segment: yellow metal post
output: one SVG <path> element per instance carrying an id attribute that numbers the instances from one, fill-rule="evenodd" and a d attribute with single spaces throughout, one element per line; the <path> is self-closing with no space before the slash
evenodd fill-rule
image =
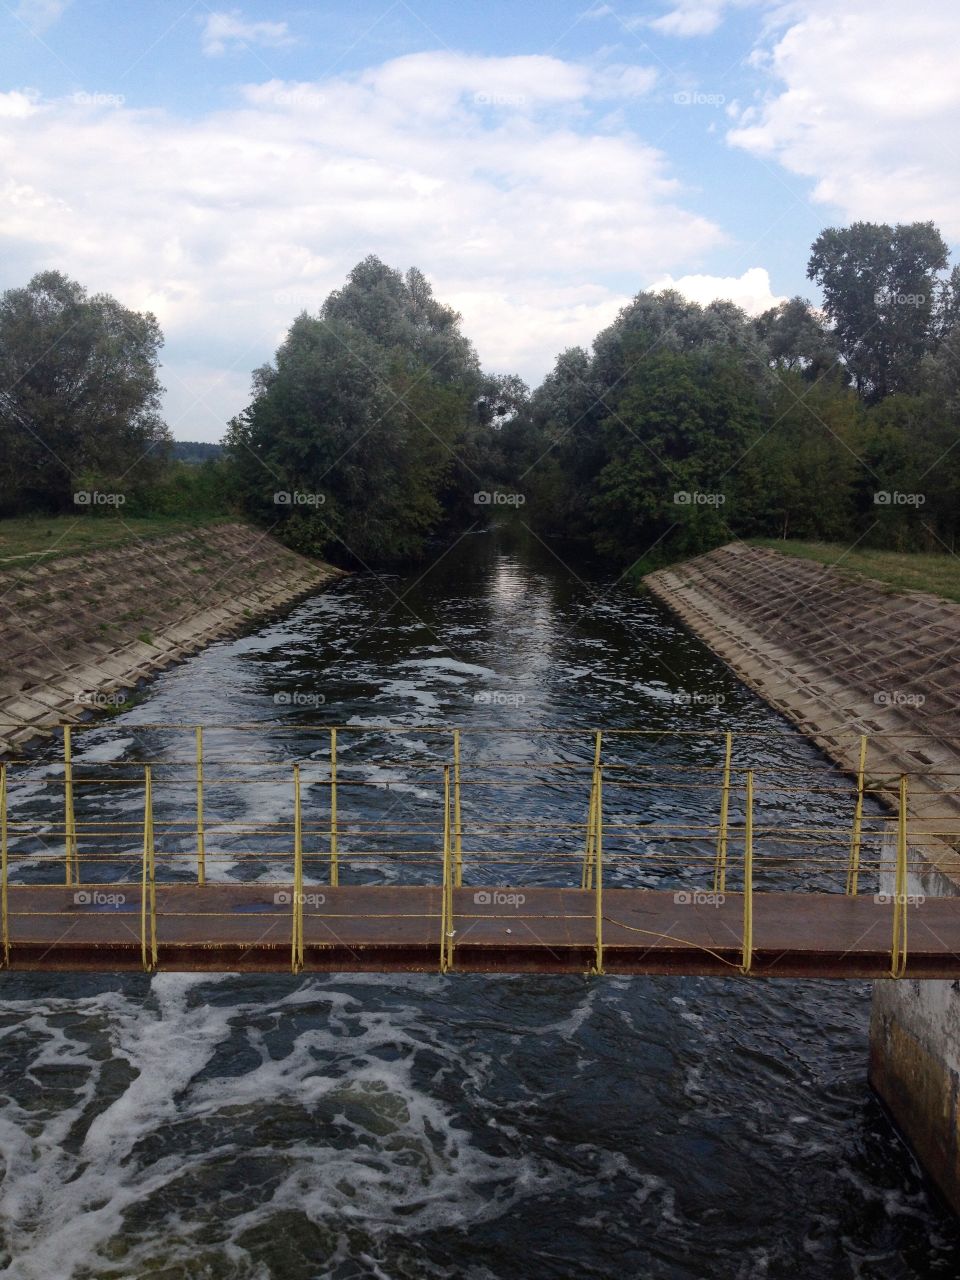
<path id="1" fill-rule="evenodd" d="M 589 890 L 593 887 L 593 865 L 595 860 L 597 820 L 597 795 L 602 743 L 602 733 L 598 729 L 595 733 L 591 787 L 588 808 L 587 830 L 581 881 L 581 888 Z"/>
<path id="2" fill-rule="evenodd" d="M 725 893 L 730 789 L 731 780 L 732 732 L 728 731 L 725 738 L 725 753 L 721 794 L 720 817 L 715 864 L 714 883 L 713 888 L 715 893 Z"/>
<path id="3" fill-rule="evenodd" d="M 293 769 L 294 789 L 294 864 L 292 918 L 292 971 L 297 974 L 302 970 L 304 955 L 303 930 L 303 865 L 300 766 L 295 764 Z"/>
<path id="4" fill-rule="evenodd" d="M 908 849 L 907 826 L 907 779 L 905 775 L 900 778 L 896 865 L 894 881 L 894 902 L 891 977 L 902 978 L 905 974 L 907 959 L 907 853 Z"/>
<path id="5" fill-rule="evenodd" d="M 198 884 L 205 885 L 205 842 L 204 819 L 204 777 L 203 754 L 203 731 L 202 726 L 196 726 L 196 824 L 198 875 Z"/>
<path id="6" fill-rule="evenodd" d="M 339 882 L 338 847 L 338 835 L 337 826 L 338 820 L 337 797 L 337 731 L 334 727 L 330 729 L 330 882 L 331 886 L 337 886 Z"/>
<path id="7" fill-rule="evenodd" d="M 854 816 L 849 863 L 846 887 L 846 893 L 851 896 L 857 896 L 860 859 L 863 808 L 864 796 L 865 767 L 868 741 L 867 735 L 861 735 L 857 779 L 857 792 Z"/>
<path id="8" fill-rule="evenodd" d="M 450 790 L 450 767 L 444 765 L 443 828 L 441 910 L 440 971 L 445 974 L 451 967 L 453 960 L 453 913 L 451 837 Z"/>
<path id="9" fill-rule="evenodd" d="M 158 957 L 156 911 L 155 859 L 152 789 L 152 775 L 150 766 L 145 766 L 144 773 L 145 801 L 144 809 L 143 861 L 141 891 L 141 950 L 143 969 L 148 972 L 156 967 Z M 149 917 L 149 942 L 148 937 L 148 913 Z"/>
<path id="10" fill-rule="evenodd" d="M 8 903 L 8 823 L 7 800 L 7 765 L 0 763 L 0 916 L 2 916 L 2 941 L 4 966 L 9 966 L 10 949 Z"/>
<path id="11" fill-rule="evenodd" d="M 603 841 L 602 806 L 602 766 L 597 762 L 596 769 L 596 792 L 594 806 L 595 903 L 595 971 L 599 976 L 604 973 L 603 959 L 602 908 L 602 863 Z M 599 732 L 598 734 L 597 752 L 599 753 Z"/>
<path id="12" fill-rule="evenodd" d="M 455 887 L 462 888 L 462 834 L 461 811 L 461 781 L 460 772 L 461 758 L 460 729 L 454 729 L 454 846 L 455 868 Z"/>
<path id="13" fill-rule="evenodd" d="M 743 931 L 741 973 L 749 974 L 752 963 L 753 937 L 753 770 L 746 773 L 746 803 L 745 826 L 743 911 Z"/>
<path id="14" fill-rule="evenodd" d="M 70 725 L 64 725 L 64 792 L 65 814 L 65 858 L 66 862 L 65 881 L 67 885 L 80 883 L 77 839 L 74 806 L 71 729 Z"/>

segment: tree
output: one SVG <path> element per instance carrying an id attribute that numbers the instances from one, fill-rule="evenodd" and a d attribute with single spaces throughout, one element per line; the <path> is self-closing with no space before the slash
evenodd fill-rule
<path id="1" fill-rule="evenodd" d="M 800 373 L 806 380 L 816 381 L 828 374 L 837 363 L 837 353 L 832 334 L 825 329 L 807 301 L 800 297 L 795 297 L 766 311 L 754 320 L 753 325 L 770 367 L 779 371 Z"/>
<path id="2" fill-rule="evenodd" d="M 873 404 L 891 393 L 914 390 L 923 356 L 936 347 L 940 323 L 937 303 L 942 291 L 938 275 L 947 267 L 948 249 L 933 222 L 890 225 L 859 222 L 847 228 L 823 230 L 813 245 L 806 274 L 823 288 L 825 308 L 834 325 L 837 346 L 862 396 Z"/>
<path id="3" fill-rule="evenodd" d="M 52 270 L 35 276 L 26 287 L 7 290 L 0 298 L 0 460 L 3 464 L 0 485 L 0 511 L 8 514 L 37 510 L 54 511 L 72 506 L 72 493 L 95 484 L 125 488 L 154 476 L 162 463 L 169 435 L 159 416 L 158 354 L 163 338 L 154 315 L 131 312 L 107 294 L 89 296 L 83 286 Z"/>
<path id="4" fill-rule="evenodd" d="M 471 448 L 468 436 L 477 423 L 482 379 L 474 350 L 460 331 L 458 314 L 436 301 L 424 276 L 414 269 L 403 276 L 371 256 L 356 266 L 344 288 L 330 295 L 318 316 L 298 315 L 273 361 L 255 372 L 251 405 L 231 423 L 225 442 L 238 476 L 245 507 L 299 549 L 360 562 L 399 560 L 417 555 L 443 516 L 452 476 L 463 489 L 474 479 L 463 463 Z"/>

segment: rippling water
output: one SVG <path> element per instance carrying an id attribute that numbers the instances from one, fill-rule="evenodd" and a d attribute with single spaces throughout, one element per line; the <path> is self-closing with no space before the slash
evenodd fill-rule
<path id="1" fill-rule="evenodd" d="M 865 1084 L 869 984 L 724 980 L 448 977 L 95 977 L 4 974 L 1 1016 L 0 1274 L 29 1279 L 111 1277 L 310 1278 L 463 1276 L 470 1280 L 600 1277 L 711 1279 L 958 1276 L 960 1231 L 929 1195 Z M 352 579 L 250 636 L 217 645 L 157 679 L 138 708 L 81 736 L 80 762 L 149 758 L 164 750 L 150 722 L 264 722 L 262 741 L 245 734 L 245 749 L 282 762 L 323 753 L 316 722 L 409 725 L 390 750 L 423 752 L 425 724 L 544 726 L 762 731 L 787 728 L 654 602 L 504 534 L 467 536 L 424 576 Z M 819 761 L 805 741 L 788 732 L 775 752 L 785 768 Z M 379 777 L 376 745 L 353 758 L 356 776 Z M 614 748 L 656 762 L 662 741 Z M 692 734 L 681 750 L 689 762 L 714 749 Z M 304 725 L 277 745 L 266 724 Z M 802 817 L 804 802 L 786 791 L 775 803 Z M 673 698 L 677 692 L 723 697 L 722 705 Z M 219 867 L 220 875 L 254 874 L 242 860 Z M 292 696 L 307 690 L 325 698 L 318 711 Z M 516 751 L 534 752 L 538 739 L 518 732 Z M 54 754 L 47 748 L 36 753 L 37 780 Z"/>

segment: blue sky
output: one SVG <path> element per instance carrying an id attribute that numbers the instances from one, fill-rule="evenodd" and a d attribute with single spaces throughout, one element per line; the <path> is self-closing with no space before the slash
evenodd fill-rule
<path id="1" fill-rule="evenodd" d="M 250 370 L 270 357 L 296 311 L 315 308 L 358 259 L 373 251 L 397 267 L 421 266 L 442 298 L 458 307 L 486 367 L 538 380 L 565 346 L 588 341 L 638 289 L 674 283 L 697 301 L 728 295 L 753 312 L 795 293 L 816 296 L 804 273 L 810 245 L 822 228 L 862 218 L 887 221 L 933 218 L 953 245 L 960 239 L 960 165 L 956 160 L 960 91 L 954 65 L 960 18 L 952 0 L 915 0 L 905 28 L 901 0 L 666 0 L 646 4 L 385 2 L 308 6 L 158 2 L 141 6 L 102 0 L 2 0 L 0 15 L 0 289 L 23 283 L 36 270 L 58 266 L 90 287 L 157 314 L 167 336 L 163 372 L 168 420 L 179 438 L 216 439 L 247 398 Z"/>

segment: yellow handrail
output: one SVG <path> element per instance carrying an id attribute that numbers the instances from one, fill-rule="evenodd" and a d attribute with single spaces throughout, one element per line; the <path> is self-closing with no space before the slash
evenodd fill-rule
<path id="1" fill-rule="evenodd" d="M 66 885 L 79 884 L 80 878 L 74 804 L 71 729 L 70 725 L 63 725 L 64 743 L 65 857 L 66 861 L 65 878 Z"/>
<path id="2" fill-rule="evenodd" d="M 728 731 L 725 737 L 725 753 L 721 797 L 719 830 L 718 834 L 713 887 L 715 893 L 725 893 L 728 834 L 728 827 L 731 773 L 732 745 L 732 732 Z"/>
<path id="3" fill-rule="evenodd" d="M 857 777 L 857 792 L 854 815 L 849 865 L 846 888 L 846 893 L 851 896 L 857 896 L 860 864 L 864 794 L 865 768 L 868 740 L 867 735 L 861 735 L 860 740 L 859 759 Z"/>
<path id="4" fill-rule="evenodd" d="M 893 938 L 892 947 L 891 977 L 898 979 L 905 975 L 907 960 L 907 853 L 908 849 L 907 828 L 907 778 L 904 774 L 900 779 L 896 863 L 894 882 Z"/>
<path id="5" fill-rule="evenodd" d="M 196 726 L 196 826 L 198 877 L 198 882 L 201 886 L 206 883 L 204 814 L 204 781 L 203 758 L 203 726 Z"/>
<path id="6" fill-rule="evenodd" d="M 329 838 L 330 868 L 329 883 L 336 887 L 339 883 L 338 833 L 337 778 L 337 728 L 330 728 L 330 834 Z"/>
<path id="7" fill-rule="evenodd" d="M 598 975 L 604 975 L 604 958 L 602 924 L 603 920 L 602 887 L 603 829 L 602 812 L 602 782 L 603 768 L 598 762 L 596 766 L 596 796 L 594 804 L 595 828 L 595 952 L 594 972 Z"/>
<path id="8" fill-rule="evenodd" d="M 744 865 L 743 920 L 741 972 L 746 975 L 750 973 L 752 965 L 753 938 L 753 770 L 746 773 L 746 797 Z"/>
<path id="9" fill-rule="evenodd" d="M 585 846 L 580 888 L 591 889 L 593 884 L 593 864 L 595 860 L 595 849 L 597 822 L 597 795 L 602 743 L 602 733 L 597 729 L 594 739 L 594 752 Z"/>
<path id="10" fill-rule="evenodd" d="M 141 954 L 144 971 L 150 972 L 156 967 L 158 959 L 157 924 L 156 917 L 155 853 L 153 823 L 152 778 L 151 766 L 144 766 L 144 791 L 143 856 L 141 894 Z M 148 908 L 149 912 L 150 933 L 148 944 L 147 926 Z"/>
<path id="11" fill-rule="evenodd" d="M 292 946 L 291 967 L 294 974 L 300 973 L 303 967 L 304 957 L 303 922 L 303 866 L 301 793 L 300 766 L 296 763 L 293 767 L 294 802 L 294 866 L 292 916 Z"/>

